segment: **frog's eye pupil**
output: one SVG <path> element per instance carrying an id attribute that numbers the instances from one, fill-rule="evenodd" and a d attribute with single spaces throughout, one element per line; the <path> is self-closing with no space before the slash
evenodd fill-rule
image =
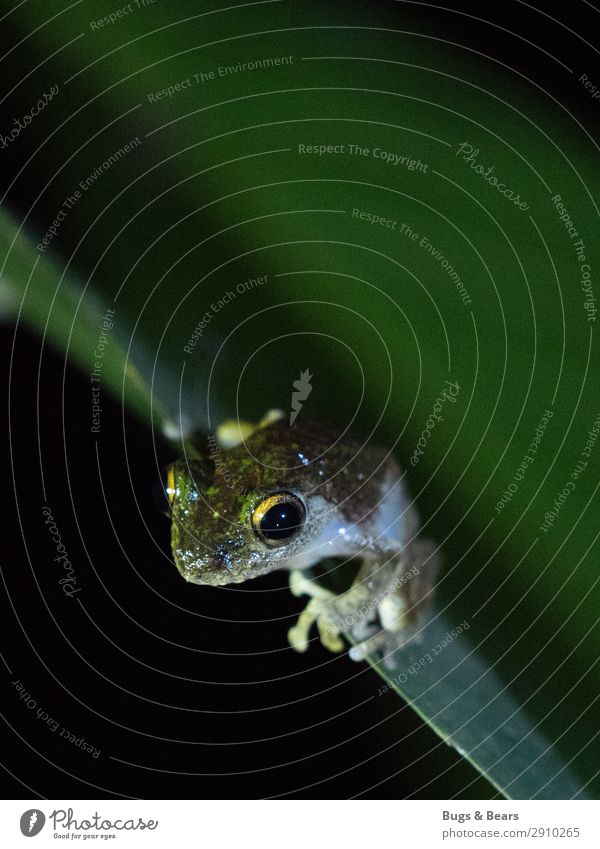
<path id="1" fill-rule="evenodd" d="M 304 523 L 305 515 L 304 505 L 297 497 L 290 493 L 280 493 L 264 499 L 255 510 L 253 516 L 253 526 L 258 536 L 266 543 L 272 545 L 282 545 L 291 539 L 300 529 Z"/>
<path id="2" fill-rule="evenodd" d="M 297 529 L 300 523 L 300 517 L 299 512 L 295 505 L 285 505 L 272 507 L 264 516 L 260 525 L 262 534 L 269 539 L 278 540 L 285 539 L 292 535 Z"/>

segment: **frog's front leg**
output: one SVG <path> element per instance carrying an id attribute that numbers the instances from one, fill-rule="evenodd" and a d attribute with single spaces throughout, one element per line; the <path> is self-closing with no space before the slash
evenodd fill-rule
<path id="1" fill-rule="evenodd" d="M 336 595 L 298 571 L 290 572 L 290 588 L 295 595 L 308 594 L 313 597 L 289 634 L 291 645 L 304 652 L 308 645 L 308 633 L 312 624 L 316 623 L 322 644 L 333 651 L 341 651 L 344 645 L 340 634 L 347 633 L 355 643 L 349 653 L 353 660 L 363 660 L 367 654 L 380 650 L 385 656 L 412 639 L 418 639 L 419 624 L 429 607 L 440 561 L 432 541 L 418 539 L 400 551 L 368 553 L 352 585 L 346 592 Z"/>
<path id="2" fill-rule="evenodd" d="M 308 648 L 309 632 L 313 624 L 316 624 L 321 643 L 332 652 L 341 652 L 345 646 L 341 634 L 355 631 L 364 639 L 370 632 L 367 626 L 376 619 L 377 609 L 376 594 L 383 592 L 389 579 L 390 565 L 383 569 L 375 567 L 378 561 L 372 560 L 368 552 L 354 581 L 347 591 L 337 594 L 323 587 L 317 580 L 310 578 L 301 570 L 291 570 L 290 575 L 290 590 L 294 596 L 309 595 L 311 599 L 293 627 L 288 632 L 289 643 L 297 650 L 303 652 Z"/>
<path id="3" fill-rule="evenodd" d="M 378 615 L 366 634 L 360 624 L 350 630 L 350 635 L 358 642 L 349 651 L 352 660 L 363 660 L 367 654 L 378 651 L 388 660 L 395 650 L 411 641 L 420 641 L 423 622 L 431 608 L 433 592 L 441 561 L 436 546 L 431 540 L 417 538 L 392 559 L 392 569 L 385 569 L 389 579 L 382 590 L 380 585 L 376 590 L 373 598 Z M 366 581 L 368 587 L 370 579 L 367 574 Z"/>
<path id="4" fill-rule="evenodd" d="M 329 650 L 336 653 L 343 650 L 344 644 L 340 636 L 340 632 L 329 617 L 333 612 L 333 604 L 336 598 L 335 594 L 321 586 L 313 580 L 306 577 L 305 572 L 298 570 L 291 570 L 289 579 L 291 593 L 296 596 L 307 595 L 312 597 L 300 615 L 296 623 L 288 632 L 288 639 L 291 646 L 299 652 L 307 651 L 309 640 L 309 633 L 313 624 L 317 625 L 321 643 Z"/>

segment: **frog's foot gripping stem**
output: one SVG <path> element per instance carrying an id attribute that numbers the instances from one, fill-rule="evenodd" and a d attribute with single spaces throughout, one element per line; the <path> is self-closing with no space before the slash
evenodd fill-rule
<path id="1" fill-rule="evenodd" d="M 394 652 L 411 642 L 420 643 L 423 638 L 423 627 L 431 613 L 432 597 L 441 561 L 437 548 L 430 539 L 417 539 L 411 543 L 410 547 L 402 552 L 394 577 L 377 606 L 378 626 L 371 624 L 368 635 L 362 636 L 359 625 L 352 629 L 352 635 L 359 642 L 350 649 L 350 657 L 357 661 L 365 659 L 367 655 L 376 652 L 382 657 L 384 666 L 395 669 Z"/>
<path id="2" fill-rule="evenodd" d="M 347 593 L 338 596 L 307 577 L 301 570 L 290 571 L 290 590 L 294 596 L 309 595 L 311 599 L 300 615 L 297 622 L 288 632 L 288 639 L 292 647 L 301 653 L 308 649 L 310 630 L 315 623 L 322 646 L 335 653 L 341 652 L 345 647 L 341 634 L 346 631 L 355 643 L 349 651 L 350 658 L 356 661 L 364 660 L 366 655 L 389 645 L 392 632 L 398 645 L 403 641 L 397 636 L 406 626 L 406 606 L 403 599 L 397 595 L 386 597 L 378 604 L 373 603 L 370 608 L 372 612 L 367 617 L 363 599 L 362 609 L 348 603 Z"/>
<path id="3" fill-rule="evenodd" d="M 328 615 L 328 610 L 335 595 L 308 578 L 299 570 L 290 571 L 290 589 L 293 595 L 298 596 L 306 594 L 312 597 L 300 615 L 297 622 L 288 632 L 288 639 L 291 646 L 299 652 L 306 652 L 309 642 L 309 633 L 312 626 L 316 622 L 320 640 L 323 646 L 336 654 L 344 649 L 344 644 L 339 631 Z"/>
<path id="4" fill-rule="evenodd" d="M 374 653 L 382 654 L 384 664 L 393 669 L 395 651 L 408 643 L 421 641 L 424 621 L 430 613 L 432 594 L 440 562 L 435 545 L 429 540 L 416 540 L 399 557 L 391 574 L 380 569 L 376 561 L 364 563 L 349 591 L 336 595 L 297 570 L 290 572 L 290 590 L 295 596 L 310 595 L 310 600 L 295 625 L 288 632 L 289 643 L 297 650 L 303 652 L 308 649 L 310 628 L 316 624 L 322 645 L 333 652 L 341 652 L 345 646 L 341 635 L 345 633 L 353 644 L 348 654 L 352 660 L 359 661 Z"/>
<path id="5" fill-rule="evenodd" d="M 292 571 L 290 575 L 290 587 L 293 594 L 297 596 L 308 594 L 311 598 L 295 624 L 288 632 L 288 639 L 291 646 L 299 652 L 305 652 L 309 644 L 309 632 L 315 623 L 322 646 L 335 653 L 340 653 L 344 648 L 344 642 L 341 635 L 344 629 L 341 623 L 335 620 L 334 610 L 336 598 L 334 594 L 308 579 L 299 571 Z M 356 642 L 349 650 L 349 657 L 356 662 L 366 659 L 367 655 L 380 650 L 385 654 L 410 639 L 412 635 L 410 627 L 406 627 L 405 607 L 401 599 L 396 598 L 382 602 L 378 609 L 380 623 L 375 624 L 364 619 L 345 629 Z"/>
<path id="6" fill-rule="evenodd" d="M 410 640 L 413 634 L 409 622 L 406 603 L 403 597 L 399 595 L 389 595 L 382 600 L 377 607 L 378 624 L 359 623 L 352 630 L 352 637 L 358 641 L 349 651 L 350 658 L 355 661 L 365 660 L 368 654 L 372 654 L 380 650 L 384 653 L 392 644 L 395 649 Z"/>

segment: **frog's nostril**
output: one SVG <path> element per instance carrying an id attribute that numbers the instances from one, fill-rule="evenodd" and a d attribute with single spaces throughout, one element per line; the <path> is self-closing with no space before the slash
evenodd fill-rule
<path id="1" fill-rule="evenodd" d="M 224 569 L 230 570 L 231 566 L 231 555 L 227 549 L 221 545 L 217 545 L 213 554 L 213 567 L 219 570 Z"/>

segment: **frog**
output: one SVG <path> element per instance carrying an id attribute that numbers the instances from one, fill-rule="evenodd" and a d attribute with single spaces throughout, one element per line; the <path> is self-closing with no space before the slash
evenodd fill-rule
<path id="1" fill-rule="evenodd" d="M 325 421 L 301 417 L 291 426 L 280 410 L 272 410 L 256 425 L 228 420 L 189 455 L 177 460 L 167 468 L 165 487 L 171 518 L 171 548 L 176 567 L 185 580 L 193 584 L 219 586 L 243 582 L 279 570 L 287 570 L 292 594 L 309 596 L 308 603 L 288 632 L 289 644 L 300 653 L 308 649 L 313 624 L 323 645 L 332 652 L 342 652 L 348 639 L 350 659 L 360 661 L 373 654 L 389 662 L 397 648 L 418 639 L 430 611 L 441 560 L 439 550 L 432 540 L 421 536 L 418 512 L 409 496 L 401 466 L 390 450 L 339 430 Z M 314 567 L 323 562 L 337 562 L 340 570 L 350 562 L 359 564 L 348 588 L 336 593 L 314 577 Z"/>

